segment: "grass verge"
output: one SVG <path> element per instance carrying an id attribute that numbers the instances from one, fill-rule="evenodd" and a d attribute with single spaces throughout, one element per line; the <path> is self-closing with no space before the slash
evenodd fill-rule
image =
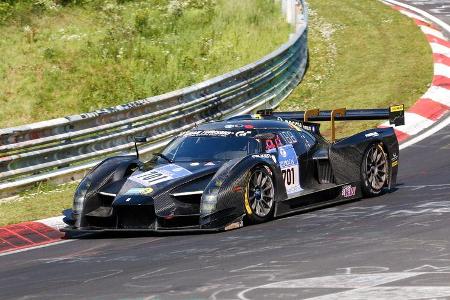
<path id="1" fill-rule="evenodd" d="M 287 40 L 292 28 L 284 20 L 278 3 L 271 0 L 41 0 L 9 0 L 0 4 L 0 128 L 39 121 L 116 105 L 178 89 L 233 70 L 258 59 L 274 50 Z"/>
<path id="2" fill-rule="evenodd" d="M 0 200 L 0 226 L 22 222 L 41 219 L 49 217 L 61 215 L 62 210 L 72 207 L 73 194 L 78 183 L 73 183 L 58 185 L 44 183 L 14 198 Z"/>
<path id="3" fill-rule="evenodd" d="M 309 48 L 310 58 L 309 69 L 303 81 L 281 105 L 279 110 L 303 110 L 317 107 L 324 110 L 342 107 L 351 108 L 382 108 L 390 105 L 404 103 L 408 108 L 427 90 L 432 79 L 433 67 L 431 50 L 423 34 L 412 20 L 378 1 L 368 0 L 309 0 L 310 14 Z M 337 137 L 342 137 L 378 125 L 380 121 L 364 122 L 337 122 Z M 329 122 L 322 123 L 322 133 L 329 134 Z"/>

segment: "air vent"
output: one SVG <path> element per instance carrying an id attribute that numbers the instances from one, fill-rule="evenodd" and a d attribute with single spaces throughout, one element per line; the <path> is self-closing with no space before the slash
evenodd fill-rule
<path id="1" fill-rule="evenodd" d="M 315 161 L 317 165 L 318 179 L 319 183 L 332 183 L 335 181 L 334 178 L 331 165 L 328 159 L 319 159 Z"/>

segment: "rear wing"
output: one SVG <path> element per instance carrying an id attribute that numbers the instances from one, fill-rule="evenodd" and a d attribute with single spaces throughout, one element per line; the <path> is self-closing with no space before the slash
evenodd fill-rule
<path id="1" fill-rule="evenodd" d="M 331 110 L 320 111 L 319 109 L 313 109 L 304 111 L 288 112 L 274 112 L 271 109 L 261 110 L 256 113 L 263 117 L 273 117 L 305 123 L 305 122 L 330 121 L 332 122 L 332 141 L 335 141 L 335 130 L 334 121 L 371 120 L 388 120 L 391 125 L 399 126 L 405 124 L 404 109 L 404 104 L 400 105 L 395 105 L 385 109 L 353 109 L 349 110 L 342 108 Z"/>

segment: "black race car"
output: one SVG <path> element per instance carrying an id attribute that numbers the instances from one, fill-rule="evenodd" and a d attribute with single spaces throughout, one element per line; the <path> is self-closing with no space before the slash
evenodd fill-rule
<path id="1" fill-rule="evenodd" d="M 234 229 L 248 223 L 257 223 L 294 212 L 359 198 L 363 196 L 375 196 L 395 186 L 399 159 L 399 150 L 397 138 L 392 127 L 370 129 L 340 140 L 334 140 L 334 120 L 358 120 L 389 119 L 395 125 L 404 124 L 404 112 L 401 104 L 387 109 L 317 111 L 313 110 L 302 112 L 275 112 L 265 110 L 256 115 L 244 115 L 217 122 L 203 124 L 174 138 L 161 153 L 155 153 L 151 161 L 143 162 L 138 159 L 139 155 L 117 156 L 106 159 L 91 170 L 79 185 L 75 193 L 73 209 L 65 211 L 65 221 L 68 225 L 62 231 L 81 232 L 142 230 L 149 231 L 214 230 Z M 319 131 L 319 124 L 313 121 L 332 121 L 332 142 L 326 141 Z M 142 142 L 146 138 L 136 138 Z"/>

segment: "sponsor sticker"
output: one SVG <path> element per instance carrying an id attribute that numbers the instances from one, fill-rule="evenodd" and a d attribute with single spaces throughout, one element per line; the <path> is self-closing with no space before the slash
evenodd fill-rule
<path id="1" fill-rule="evenodd" d="M 126 195 L 147 195 L 152 193 L 153 192 L 153 188 L 149 187 L 145 188 L 132 188 L 128 190 L 125 194 Z"/>
<path id="2" fill-rule="evenodd" d="M 397 153 L 395 153 L 392 155 L 391 162 L 392 162 L 391 165 L 393 167 L 398 166 L 399 163 L 398 160 L 399 157 Z"/>
<path id="3" fill-rule="evenodd" d="M 292 145 L 289 144 L 278 148 L 278 161 L 282 174 L 286 189 L 287 195 L 293 194 L 299 192 L 303 190 L 300 185 L 299 176 L 299 166 L 297 156 L 295 151 Z"/>
<path id="4" fill-rule="evenodd" d="M 235 134 L 236 137 L 244 137 L 250 135 L 251 135 L 252 131 L 237 131 Z"/>
<path id="5" fill-rule="evenodd" d="M 149 187 L 146 187 L 148 188 L 144 188 L 142 191 L 142 194 L 145 195 L 151 194 L 153 192 L 153 188 Z"/>
<path id="6" fill-rule="evenodd" d="M 390 108 L 390 112 L 396 112 L 403 111 L 404 109 L 404 105 L 398 105 L 394 106 L 391 106 Z"/>
<path id="7" fill-rule="evenodd" d="M 392 159 L 390 160 L 394 161 L 398 160 L 398 155 L 399 154 L 395 153 L 392 155 Z"/>
<path id="8" fill-rule="evenodd" d="M 351 185 L 345 185 L 347 186 L 343 186 L 341 194 L 344 198 L 349 198 L 355 196 L 356 192 L 356 187 Z"/>
<path id="9" fill-rule="evenodd" d="M 289 125 L 289 126 L 295 130 L 300 131 L 302 130 L 302 128 L 304 125 L 303 126 L 299 123 L 296 122 L 286 121 Z"/>
<path id="10" fill-rule="evenodd" d="M 224 127 L 224 128 L 228 129 L 237 128 L 241 128 L 245 126 L 241 124 L 226 124 Z"/>
<path id="11" fill-rule="evenodd" d="M 225 226 L 224 230 L 226 231 L 236 229 L 243 227 L 243 221 L 238 221 L 240 222 L 235 222 L 230 224 L 226 226 Z"/>
<path id="12" fill-rule="evenodd" d="M 139 183 L 147 187 L 160 183 L 172 180 L 177 178 L 184 177 L 192 173 L 186 169 L 175 164 L 169 164 L 158 168 L 136 175 L 130 177 L 129 179 Z"/>
<path id="13" fill-rule="evenodd" d="M 227 137 L 235 134 L 231 131 L 217 130 L 198 130 L 196 131 L 191 131 L 184 134 L 184 136 L 190 136 L 194 137 L 201 136 L 212 136 Z"/>
<path id="14" fill-rule="evenodd" d="M 132 188 L 128 190 L 125 194 L 128 195 L 139 195 L 141 192 L 142 188 Z"/>
<path id="15" fill-rule="evenodd" d="M 254 158 L 261 158 L 272 159 L 276 164 L 276 157 L 274 155 L 267 153 L 263 153 L 265 154 L 256 154 L 251 156 Z"/>
<path id="16" fill-rule="evenodd" d="M 370 132 L 372 133 L 365 134 L 366 139 L 367 138 L 372 137 L 377 137 L 380 135 L 376 132 Z"/>

